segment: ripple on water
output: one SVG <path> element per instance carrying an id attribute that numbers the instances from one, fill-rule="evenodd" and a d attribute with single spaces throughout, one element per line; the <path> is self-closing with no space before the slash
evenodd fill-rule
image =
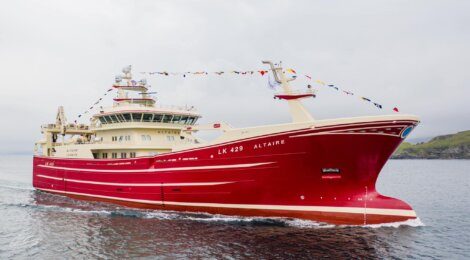
<path id="1" fill-rule="evenodd" d="M 0 166 L 0 258 L 53 258 L 59 255 L 65 258 L 152 258 L 156 255 L 168 258 L 259 258 L 263 259 L 288 258 L 298 259 L 307 258 L 433 258 L 470 259 L 468 245 L 470 228 L 468 200 L 466 195 L 470 181 L 468 170 L 470 161 L 449 162 L 445 161 L 393 161 L 385 167 L 378 184 L 379 191 L 386 195 L 403 199 L 413 205 L 421 219 L 386 224 L 361 226 L 333 225 L 300 219 L 226 216 L 197 213 L 132 209 L 111 204 L 76 200 L 62 196 L 33 191 L 30 182 L 30 161 L 24 160 L 29 165 L 21 171 L 21 161 L 5 175 Z"/>

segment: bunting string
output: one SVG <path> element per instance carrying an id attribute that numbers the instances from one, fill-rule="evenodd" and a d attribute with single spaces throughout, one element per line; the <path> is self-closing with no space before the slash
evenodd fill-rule
<path id="1" fill-rule="evenodd" d="M 314 80 L 314 82 L 322 86 L 326 86 L 331 89 L 333 89 L 339 92 L 341 92 L 349 96 L 353 96 L 355 95 L 353 92 L 345 90 L 340 88 L 334 84 L 326 84 L 324 81 L 320 80 Z M 368 102 L 372 104 L 379 109 L 383 109 L 383 106 L 380 104 L 374 101 L 369 98 L 361 96 L 359 96 L 360 99 L 364 101 Z M 399 112 L 399 108 L 395 107 L 391 110 L 394 112 Z M 304 75 L 308 80 L 312 80 L 312 77 L 308 75 Z"/>
<path id="2" fill-rule="evenodd" d="M 148 75 L 152 76 L 157 75 L 166 77 L 169 76 L 177 76 L 185 78 L 191 75 L 198 76 L 202 76 L 215 75 L 219 76 L 224 75 L 239 75 L 246 76 L 257 75 L 263 77 L 267 74 L 268 82 L 268 88 L 274 89 L 280 85 L 277 81 L 273 80 L 269 74 L 269 70 L 252 70 L 246 71 L 232 70 L 227 71 L 213 71 L 211 72 L 207 71 L 169 72 L 165 71 L 139 72 L 143 75 Z M 357 96 L 353 92 L 341 88 L 334 84 L 328 84 L 324 81 L 319 79 L 315 79 L 309 74 L 302 74 L 306 79 L 324 87 L 331 89 L 349 96 Z M 77 116 L 77 120 L 74 120 L 76 124 L 78 119 L 85 115 L 90 113 L 95 107 L 101 103 L 105 96 L 107 96 L 114 88 L 110 88 L 95 102 L 86 110 L 82 113 Z M 358 96 L 360 100 L 370 103 L 379 109 L 383 109 L 383 107 L 380 103 L 376 102 L 371 99 L 367 97 L 362 96 Z M 297 73 L 294 69 L 288 68 L 284 72 L 284 73 L 288 72 L 292 78 L 297 78 Z M 391 110 L 399 113 L 399 108 L 395 107 Z M 309 88 L 312 86 L 308 84 Z"/>
<path id="3" fill-rule="evenodd" d="M 78 115 L 76 120 L 74 120 L 75 125 L 76 124 L 78 119 L 82 117 L 82 116 L 87 114 L 91 112 L 104 98 L 106 96 L 112 91 L 113 91 L 113 88 L 109 88 L 103 95 L 101 95 L 99 99 L 95 102 L 86 110 L 82 113 Z"/>
<path id="4" fill-rule="evenodd" d="M 228 74 L 245 75 L 259 75 L 263 76 L 269 72 L 266 70 L 253 70 L 245 71 L 231 70 L 229 71 L 215 71 L 211 72 L 205 71 L 183 72 L 169 72 L 165 71 L 143 72 L 139 72 L 143 75 L 153 75 L 174 76 L 179 76 L 186 77 L 190 75 L 209 75 L 213 74 L 218 75 Z"/>
<path id="5" fill-rule="evenodd" d="M 227 71 L 216 71 L 210 72 L 206 71 L 182 72 L 168 72 L 164 71 L 156 72 L 141 72 L 141 74 L 146 75 L 152 75 L 175 76 L 181 76 L 185 78 L 190 75 L 202 76 L 213 75 L 226 75 L 230 74 L 239 75 L 258 75 L 263 77 L 264 75 L 268 74 L 269 70 L 252 70 L 246 71 L 231 70 Z M 315 79 L 308 74 L 304 74 L 305 78 L 310 81 L 312 81 L 322 86 L 325 86 L 329 88 L 342 93 L 349 96 L 356 96 L 353 92 L 343 89 L 334 84 L 328 84 L 324 81 L 319 79 Z M 360 100 L 370 103 L 379 109 L 383 109 L 383 106 L 379 103 L 374 101 L 367 97 L 359 96 Z M 268 84 L 269 88 L 274 89 L 281 84 L 273 80 L 268 75 Z M 297 78 L 297 72 L 291 68 L 287 68 L 284 73 L 286 72 L 290 73 L 292 78 Z M 394 107 L 391 111 L 399 112 L 398 108 Z"/>

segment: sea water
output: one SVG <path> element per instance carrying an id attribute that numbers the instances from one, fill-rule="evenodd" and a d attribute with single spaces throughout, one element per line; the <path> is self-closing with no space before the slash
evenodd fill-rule
<path id="1" fill-rule="evenodd" d="M 376 185 L 382 194 L 402 199 L 412 205 L 420 219 L 398 223 L 362 226 L 340 226 L 295 219 L 226 216 L 195 213 L 183 213 L 132 209 L 105 203 L 81 201 L 36 191 L 31 187 L 32 156 L 1 156 L 0 161 L 0 259 L 18 258 L 52 259 L 73 258 L 79 259 L 102 258 L 212 258 L 223 259 L 244 258 L 267 259 L 285 258 L 300 259 L 327 257 L 335 258 L 405 258 L 470 259 L 470 160 L 390 160 L 384 168 Z"/>

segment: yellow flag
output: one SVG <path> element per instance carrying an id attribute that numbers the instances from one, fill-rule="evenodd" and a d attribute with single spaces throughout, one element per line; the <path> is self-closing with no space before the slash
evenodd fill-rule
<path id="1" fill-rule="evenodd" d="M 320 80 L 318 80 L 314 81 L 322 85 L 325 85 L 325 82 L 324 82 Z"/>

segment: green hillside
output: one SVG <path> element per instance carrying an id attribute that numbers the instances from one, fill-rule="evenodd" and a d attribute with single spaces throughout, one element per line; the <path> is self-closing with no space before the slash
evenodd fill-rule
<path id="1" fill-rule="evenodd" d="M 470 129 L 469 131 L 465 131 L 454 134 L 438 136 L 425 143 L 412 144 L 407 142 L 402 143 L 392 157 L 396 159 L 470 159 Z"/>

